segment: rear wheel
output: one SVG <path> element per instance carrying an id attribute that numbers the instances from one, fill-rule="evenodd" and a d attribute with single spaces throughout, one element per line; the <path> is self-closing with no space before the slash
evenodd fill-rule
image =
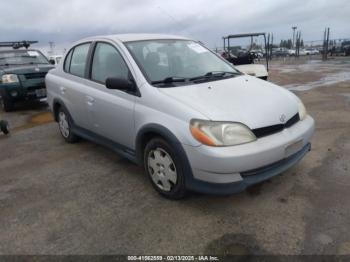
<path id="1" fill-rule="evenodd" d="M 144 163 L 145 169 L 154 188 L 162 195 L 170 199 L 179 199 L 183 198 L 186 194 L 186 190 L 184 180 L 184 175 L 181 164 L 180 159 L 178 155 L 169 144 L 168 142 L 161 138 L 154 138 L 148 142 L 144 151 Z"/>
<path id="2" fill-rule="evenodd" d="M 58 111 L 58 123 L 60 132 L 63 138 L 69 143 L 74 143 L 78 141 L 78 136 L 77 136 L 73 133 L 71 129 L 72 125 L 72 121 L 69 114 L 67 112 L 63 107 L 60 107 Z"/>

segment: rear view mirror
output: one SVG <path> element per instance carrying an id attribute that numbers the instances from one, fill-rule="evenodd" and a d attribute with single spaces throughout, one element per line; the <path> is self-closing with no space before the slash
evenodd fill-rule
<path id="1" fill-rule="evenodd" d="M 115 89 L 125 91 L 135 91 L 134 84 L 132 81 L 122 78 L 110 77 L 106 79 L 106 83 L 105 84 L 108 89 Z"/>
<path id="2" fill-rule="evenodd" d="M 55 60 L 54 59 L 50 59 L 49 62 L 50 64 L 55 65 Z"/>

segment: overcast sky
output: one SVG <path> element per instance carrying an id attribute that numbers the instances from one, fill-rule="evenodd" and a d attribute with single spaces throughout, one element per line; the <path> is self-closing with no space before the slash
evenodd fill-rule
<path id="1" fill-rule="evenodd" d="M 328 25 L 331 29 L 331 38 L 339 38 L 350 37 L 350 0 L 261 0 L 257 1 L 239 0 L 99 0 L 1 0 L 0 7 L 0 41 L 19 40 L 39 40 L 41 45 L 47 45 L 48 41 L 54 41 L 58 47 L 67 46 L 72 42 L 86 36 L 106 34 L 129 33 L 165 33 L 183 35 L 202 41 L 209 47 L 222 46 L 221 36 L 229 34 L 252 32 L 273 32 L 276 40 L 291 38 L 292 34 L 291 26 L 296 25 L 301 30 L 304 40 L 318 40 L 323 38 L 323 30 Z"/>

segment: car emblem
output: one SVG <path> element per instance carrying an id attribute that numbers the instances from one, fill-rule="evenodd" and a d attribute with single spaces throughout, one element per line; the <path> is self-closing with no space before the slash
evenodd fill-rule
<path id="1" fill-rule="evenodd" d="M 35 67 L 35 71 L 38 72 L 40 71 L 40 68 L 37 67 L 36 69 Z"/>
<path id="2" fill-rule="evenodd" d="M 280 122 L 284 123 L 286 119 L 286 117 L 283 113 L 280 117 Z"/>

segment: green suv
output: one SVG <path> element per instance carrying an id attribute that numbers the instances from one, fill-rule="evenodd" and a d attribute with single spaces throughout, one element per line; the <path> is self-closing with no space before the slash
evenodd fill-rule
<path id="1" fill-rule="evenodd" d="M 50 69 L 54 68 L 40 51 L 31 49 L 19 49 L 18 44 L 13 44 L 11 49 L 4 50 L 0 48 L 0 93 L 3 110 L 7 112 L 13 110 L 16 102 L 28 100 L 37 100 L 46 98 L 45 76 Z M 5 46 L 0 43 L 0 47 Z"/>

